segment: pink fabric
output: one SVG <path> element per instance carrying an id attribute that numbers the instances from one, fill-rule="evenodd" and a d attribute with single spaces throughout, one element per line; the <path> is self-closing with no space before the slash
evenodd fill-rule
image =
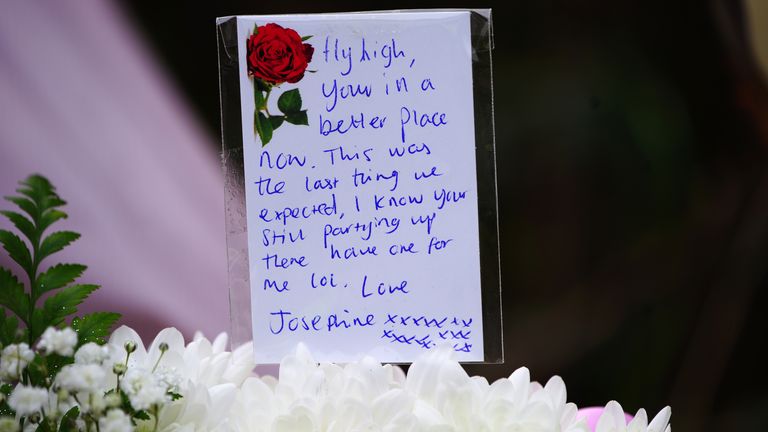
<path id="1" fill-rule="evenodd" d="M 61 196 L 68 201 L 69 218 L 55 228 L 81 231 L 83 237 L 56 259 L 90 265 L 82 281 L 104 285 L 85 306 L 85 310 L 113 310 L 126 314 L 123 323 L 133 326 L 149 340 L 159 328 L 174 324 L 189 337 L 196 328 L 211 336 L 228 328 L 228 293 L 226 287 L 226 257 L 223 206 L 223 182 L 217 154 L 212 149 L 210 139 L 195 122 L 190 111 L 110 1 L 84 0 L 73 2 L 12 0 L 4 2 L 0 23 L 0 195 L 12 195 L 17 181 L 35 172 L 45 175 L 56 185 Z M 0 265 L 15 268 L 2 250 Z M 3 220 L 0 227 L 7 228 L 11 225 Z M 4 201 L 0 208 L 11 208 Z"/>
<path id="2" fill-rule="evenodd" d="M 578 410 L 577 418 L 581 419 L 582 418 L 586 419 L 589 429 L 594 432 L 596 428 L 597 423 L 604 410 L 604 407 L 589 407 Z M 625 413 L 625 417 L 627 424 L 633 419 L 632 415 Z"/>

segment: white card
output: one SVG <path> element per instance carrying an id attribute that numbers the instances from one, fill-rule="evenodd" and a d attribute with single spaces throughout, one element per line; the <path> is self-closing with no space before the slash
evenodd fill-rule
<path id="1" fill-rule="evenodd" d="M 299 343 L 305 343 L 319 361 L 353 361 L 367 354 L 385 362 L 408 362 L 444 343 L 454 349 L 460 361 L 483 361 L 483 340 L 471 44 L 469 12 L 378 13 L 237 17 L 253 337 L 257 363 L 277 363 Z"/>

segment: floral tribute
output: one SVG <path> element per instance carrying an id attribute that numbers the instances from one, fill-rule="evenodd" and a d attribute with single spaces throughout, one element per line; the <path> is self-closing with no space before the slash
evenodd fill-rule
<path id="1" fill-rule="evenodd" d="M 407 376 L 398 366 L 384 365 L 369 357 L 345 365 L 317 363 L 304 345 L 281 361 L 278 378 L 254 375 L 253 345 L 248 343 L 228 352 L 226 333 L 210 341 L 198 333 L 187 345 L 181 333 L 172 328 L 162 330 L 147 348 L 134 330 L 123 326 L 109 333 L 119 314 L 101 312 L 68 319 L 97 286 L 74 283 L 86 269 L 80 264 L 56 264 L 40 272 L 40 262 L 79 238 L 75 232 L 59 231 L 43 236 L 46 229 L 67 215 L 59 209 L 64 204 L 48 180 L 34 175 L 21 183 L 18 196 L 8 197 L 22 212 L 2 211 L 26 240 L 7 230 L 0 230 L 0 244 L 25 273 L 30 285 L 25 287 L 9 269 L 0 269 L 0 432 L 119 432 L 142 431 L 185 432 L 350 432 L 357 431 L 406 432 L 502 431 L 543 432 L 671 432 L 669 407 L 664 408 L 650 421 L 644 409 L 628 419 L 618 402 L 608 402 L 594 425 L 589 425 L 574 403 L 568 403 L 565 382 L 556 375 L 543 385 L 531 380 L 529 369 L 519 368 L 508 377 L 491 383 L 479 376 L 470 377 L 452 357 L 453 350 L 446 346 L 428 351 L 410 367 Z"/>
<path id="2" fill-rule="evenodd" d="M 303 78 L 308 66 L 312 59 L 314 48 L 309 43 L 305 43 L 311 36 L 302 37 L 294 30 L 271 22 L 263 26 L 256 26 L 246 42 L 246 54 L 248 75 L 252 77 L 255 97 L 254 128 L 263 146 L 271 140 L 274 132 L 285 122 L 297 125 L 308 125 L 307 111 L 302 109 L 302 101 L 298 88 L 283 92 L 278 98 L 277 106 L 281 114 L 270 113 L 268 105 L 270 94 L 283 83 L 295 84 Z"/>

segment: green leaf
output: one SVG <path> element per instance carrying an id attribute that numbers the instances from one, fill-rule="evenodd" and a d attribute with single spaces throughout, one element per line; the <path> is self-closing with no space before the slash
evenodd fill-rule
<path id="1" fill-rule="evenodd" d="M 278 109 L 285 114 L 295 113 L 301 111 L 302 100 L 298 89 L 295 89 L 284 92 L 278 99 Z"/>
<path id="2" fill-rule="evenodd" d="M 263 90 L 259 89 L 257 83 L 258 79 L 254 78 L 254 95 L 255 109 L 258 111 L 265 109 L 266 103 L 264 94 Z"/>
<path id="3" fill-rule="evenodd" d="M 79 238 L 80 234 L 70 231 L 59 231 L 51 234 L 43 240 L 35 258 L 38 263 L 48 256 L 61 250 Z"/>
<path id="4" fill-rule="evenodd" d="M 280 127 L 282 124 L 285 118 L 284 116 L 270 116 L 269 118 L 273 131 Z"/>
<path id="5" fill-rule="evenodd" d="M 40 216 L 38 224 L 38 228 L 40 235 L 51 225 L 58 220 L 67 218 L 69 216 L 63 211 L 52 209 L 46 211 Z"/>
<path id="6" fill-rule="evenodd" d="M 18 319 L 14 316 L 7 316 L 4 309 L 0 307 L 0 343 L 4 347 L 8 345 L 16 342 L 16 334 L 18 330 Z"/>
<path id="7" fill-rule="evenodd" d="M 22 197 L 10 196 L 6 196 L 5 199 L 10 202 L 14 203 L 31 217 L 33 221 L 38 219 L 39 215 L 38 209 L 35 203 L 27 198 Z"/>
<path id="8" fill-rule="evenodd" d="M 254 116 L 254 124 L 257 132 L 261 140 L 263 147 L 271 140 L 273 132 L 272 124 L 262 112 L 256 112 Z"/>
<path id="9" fill-rule="evenodd" d="M 308 125 L 307 110 L 303 110 L 295 113 L 287 114 L 285 120 L 290 123 L 297 125 Z"/>
<path id="10" fill-rule="evenodd" d="M 151 418 L 148 412 L 144 410 L 140 410 L 142 411 L 136 411 L 133 415 L 134 418 L 141 420 L 150 420 Z"/>
<path id="11" fill-rule="evenodd" d="M 52 429 L 50 422 L 52 421 L 46 418 L 43 418 L 38 425 L 38 426 L 35 430 L 35 432 L 54 432 L 57 430 L 53 428 Z"/>
<path id="12" fill-rule="evenodd" d="M 77 406 L 73 406 L 62 418 L 57 432 L 78 432 L 77 419 L 79 415 L 79 410 Z"/>
<path id="13" fill-rule="evenodd" d="M 0 304 L 5 306 L 21 318 L 25 319 L 28 314 L 29 306 L 29 300 L 22 284 L 18 280 L 15 275 L 5 268 L 0 267 Z"/>
<path id="14" fill-rule="evenodd" d="M 74 357 L 67 357 L 53 353 L 45 357 L 42 370 L 40 370 L 41 374 L 39 382 L 35 382 L 36 385 L 46 386 L 46 378 L 55 376 L 65 366 L 74 363 Z"/>
<path id="15" fill-rule="evenodd" d="M 87 267 L 79 264 L 58 264 L 51 267 L 41 274 L 38 277 L 32 291 L 32 299 L 38 299 L 43 293 L 63 287 L 73 282 L 80 277 Z"/>
<path id="16" fill-rule="evenodd" d="M 66 204 L 58 196 L 55 191 L 55 188 L 48 179 L 38 174 L 34 174 L 19 182 L 22 187 L 17 191 L 30 197 L 34 201 L 39 204 L 43 204 L 45 200 L 52 200 L 51 202 L 42 206 L 48 208 Z M 60 204 L 54 204 L 54 202 L 58 202 Z"/>
<path id="17" fill-rule="evenodd" d="M 172 401 L 176 401 L 184 397 L 183 396 L 183 395 L 173 392 L 169 392 L 168 394 L 171 398 Z"/>
<path id="18" fill-rule="evenodd" d="M 48 362 L 46 357 L 42 355 L 37 355 L 28 365 L 25 373 L 29 383 L 34 386 L 46 386 L 46 379 L 49 373 Z"/>
<path id="19" fill-rule="evenodd" d="M 18 280 L 10 271 L 4 268 L 0 267 L 0 304 L 6 307 L 24 321 L 26 322 L 29 313 L 30 307 L 29 299 L 22 284 Z"/>
<path id="20" fill-rule="evenodd" d="M 1 402 L 0 403 L 0 416 L 15 417 L 15 412 L 8 406 L 7 401 L 8 397 L 12 392 L 15 386 L 6 383 L 0 385 L 0 393 L 6 397 L 0 397 Z"/>
<path id="21" fill-rule="evenodd" d="M 307 36 L 303 36 L 301 39 L 302 41 L 306 41 L 313 37 L 313 35 L 309 35 Z"/>
<path id="22" fill-rule="evenodd" d="M 32 242 L 36 242 L 36 234 L 37 230 L 32 222 L 26 217 L 19 213 L 11 211 L 0 211 L 0 213 L 8 218 L 19 231 L 23 234 Z"/>
<path id="23" fill-rule="evenodd" d="M 46 299 L 43 306 L 43 322 L 37 323 L 40 327 L 34 329 L 41 332 L 49 326 L 56 326 L 60 324 L 66 316 L 73 314 L 77 312 L 77 306 L 83 302 L 92 292 L 100 287 L 97 285 L 84 284 L 82 285 L 72 285 L 62 289 L 55 294 Z"/>
<path id="24" fill-rule="evenodd" d="M 0 230 L 0 242 L 13 260 L 21 266 L 26 272 L 30 273 L 32 266 L 32 260 L 29 249 L 28 249 L 26 244 L 17 236 L 9 231 L 4 230 Z"/>
<path id="25" fill-rule="evenodd" d="M 72 319 L 72 327 L 78 334 L 79 338 L 78 347 L 89 342 L 93 342 L 99 344 L 104 344 L 114 324 L 120 319 L 121 315 L 117 313 L 101 312 L 97 312 Z"/>

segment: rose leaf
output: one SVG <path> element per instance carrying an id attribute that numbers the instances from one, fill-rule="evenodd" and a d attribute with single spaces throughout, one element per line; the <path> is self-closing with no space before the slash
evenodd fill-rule
<path id="1" fill-rule="evenodd" d="M 254 118 L 254 125 L 257 132 L 262 142 L 262 146 L 264 146 L 271 140 L 273 131 L 272 124 L 262 112 L 256 111 Z"/>
<path id="2" fill-rule="evenodd" d="M 278 116 L 280 115 L 276 116 L 270 116 L 269 118 L 273 131 L 277 129 L 282 125 L 285 118 L 284 116 Z"/>
<path id="3" fill-rule="evenodd" d="M 288 114 L 284 117 L 286 121 L 292 124 L 299 125 L 308 125 L 307 110 L 303 110 L 298 112 Z"/>
<path id="4" fill-rule="evenodd" d="M 285 92 L 281 94 L 278 100 L 278 107 L 280 111 L 286 114 L 298 113 L 301 109 L 302 102 L 300 94 L 298 89 L 294 89 Z"/>
<path id="5" fill-rule="evenodd" d="M 264 95 L 262 91 L 255 86 L 254 91 L 254 99 L 256 110 L 260 110 L 265 108 L 266 103 Z"/>
<path id="6" fill-rule="evenodd" d="M 309 36 L 305 36 L 300 39 L 303 41 L 304 41 L 308 40 L 314 36 L 311 35 L 307 35 Z"/>

